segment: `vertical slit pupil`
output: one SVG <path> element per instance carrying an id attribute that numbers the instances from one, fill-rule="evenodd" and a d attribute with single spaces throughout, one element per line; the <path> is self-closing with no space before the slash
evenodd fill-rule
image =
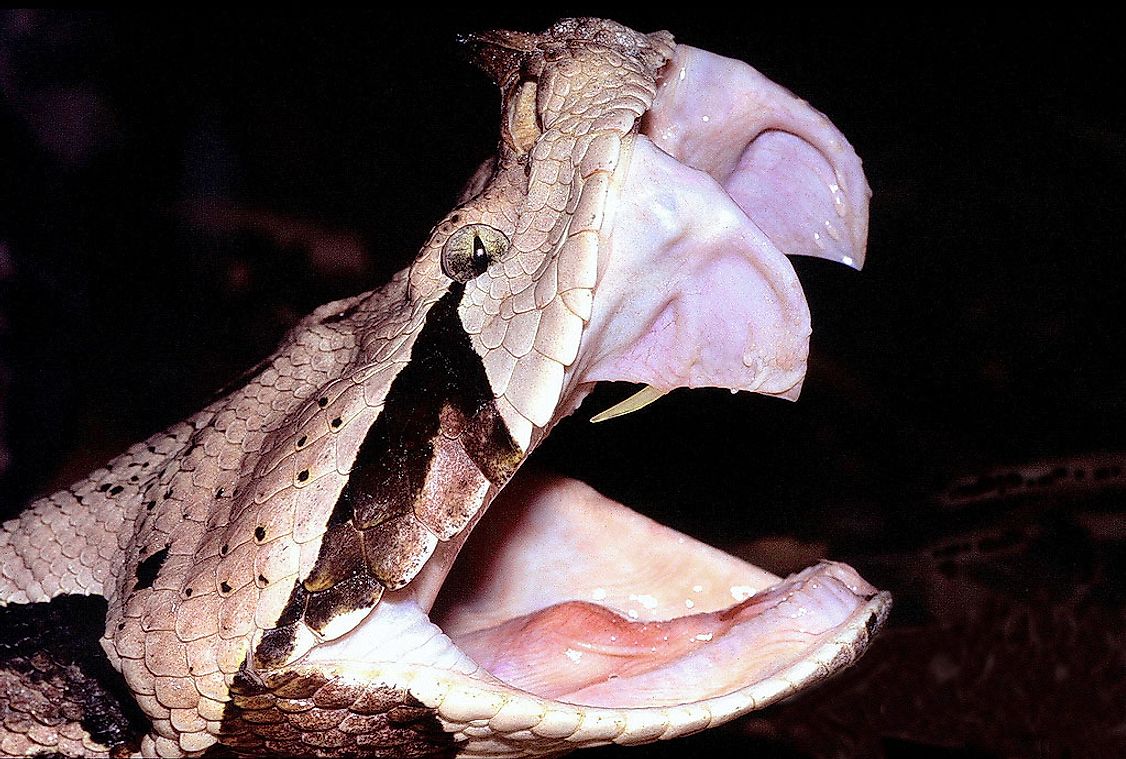
<path id="1" fill-rule="evenodd" d="M 488 264 L 488 255 L 484 243 L 478 235 L 474 235 L 472 260 L 474 268 L 480 271 L 484 271 Z"/>

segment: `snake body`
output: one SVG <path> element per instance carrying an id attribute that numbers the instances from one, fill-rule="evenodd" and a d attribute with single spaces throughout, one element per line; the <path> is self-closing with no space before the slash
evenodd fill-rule
<path id="1" fill-rule="evenodd" d="M 594 297 L 631 154 L 657 150 L 638 138 L 639 123 L 658 93 L 660 73 L 676 51 L 670 34 L 639 34 L 612 22 L 572 18 L 539 35 L 497 31 L 467 38 L 475 60 L 502 88 L 503 108 L 499 152 L 471 181 L 459 205 L 437 224 L 413 263 L 378 290 L 322 306 L 295 326 L 272 356 L 246 375 L 236 389 L 182 422 L 136 445 L 69 488 L 40 499 L 0 529 L 0 610 L 9 632 L 0 637 L 1 756 L 46 751 L 69 755 L 193 756 L 220 744 L 237 753 L 400 756 L 544 754 L 607 741 L 639 742 L 691 732 L 763 704 L 850 662 L 882 621 L 889 601 L 843 569 L 825 569 L 860 599 L 848 621 L 771 681 L 690 703 L 627 711 L 555 701 L 508 688 L 457 649 L 437 629 L 423 646 L 398 653 L 393 630 L 375 662 L 325 654 L 402 605 L 427 606 L 470 531 L 531 450 L 589 391 L 587 333 L 599 318 Z M 775 390 L 758 375 L 759 390 L 788 394 L 803 363 Z M 79 617 L 81 631 L 51 635 Z M 87 667 L 102 651 L 105 664 L 92 676 Z"/>

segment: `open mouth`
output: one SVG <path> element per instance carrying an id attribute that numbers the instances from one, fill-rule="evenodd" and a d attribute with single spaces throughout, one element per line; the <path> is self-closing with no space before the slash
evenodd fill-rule
<path id="1" fill-rule="evenodd" d="M 493 516 L 502 526 L 471 540 L 455 568 L 454 578 L 431 616 L 456 644 L 498 680 L 540 696 L 583 705 L 625 708 L 656 707 L 701 701 L 774 677 L 811 654 L 819 642 L 841 631 L 877 592 L 845 565 L 823 563 L 784 580 L 637 514 L 573 480 L 532 476 L 512 487 Z"/>
<path id="2" fill-rule="evenodd" d="M 311 649 L 304 663 L 378 662 L 413 663 L 471 680 L 495 692 L 514 691 L 531 700 L 621 711 L 736 701 L 738 712 L 759 708 L 849 664 L 885 618 L 890 600 L 843 564 L 824 562 L 783 579 L 655 522 L 573 480 L 523 472 L 499 496 L 453 563 L 436 561 L 407 589 L 386 593 L 374 613 L 347 636 Z M 427 590 L 445 581 L 435 600 Z"/>

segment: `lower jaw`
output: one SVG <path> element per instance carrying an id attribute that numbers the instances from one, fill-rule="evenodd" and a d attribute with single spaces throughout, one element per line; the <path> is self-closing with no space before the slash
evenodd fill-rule
<path id="1" fill-rule="evenodd" d="M 654 622 L 635 622 L 606 607 L 571 601 L 485 629 L 454 638 L 454 643 L 494 676 L 513 687 L 544 697 L 580 705 L 623 708 L 661 707 L 707 700 L 771 678 L 795 663 L 847 624 L 853 612 L 877 595 L 875 590 L 843 564 L 821 563 L 721 611 L 705 612 Z"/>
<path id="2" fill-rule="evenodd" d="M 651 521 L 573 481 L 545 478 L 514 485 L 477 527 L 432 611 L 407 589 L 385 595 L 373 613 L 347 636 L 314 648 L 300 664 L 355 662 L 369 668 L 382 662 L 448 672 L 450 676 L 552 702 L 613 709 L 655 708 L 704 703 L 742 694 L 757 694 L 747 711 L 828 675 L 859 654 L 886 614 L 890 601 L 845 565 L 823 562 L 784 580 Z"/>

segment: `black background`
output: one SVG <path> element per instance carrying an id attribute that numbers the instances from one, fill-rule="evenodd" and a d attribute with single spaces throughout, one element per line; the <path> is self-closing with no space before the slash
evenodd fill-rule
<path id="1" fill-rule="evenodd" d="M 641 31 L 667 27 L 682 42 L 747 61 L 824 111 L 862 156 L 873 192 L 867 268 L 860 274 L 821 261 L 795 261 L 815 318 L 810 373 L 798 404 L 719 391 L 677 392 L 643 413 L 595 427 L 584 420 L 627 391 L 605 388 L 544 445 L 540 463 L 568 472 L 689 532 L 732 546 L 771 533 L 817 539 L 879 525 L 891 543 L 908 532 L 922 501 L 954 476 L 1047 457 L 1126 449 L 1123 363 L 1126 280 L 1126 125 L 1122 106 L 1124 59 L 1119 26 L 1108 19 L 1064 15 L 898 17 L 819 13 L 712 15 L 693 10 L 612 14 Z M 168 14 L 57 13 L 27 18 L 6 13 L 0 129 L 0 281 L 8 466 L 0 491 L 6 509 L 79 475 L 127 444 L 197 409 L 224 382 L 266 354 L 292 320 L 325 300 L 371 289 L 407 262 L 495 140 L 498 98 L 490 81 L 459 58 L 456 33 L 491 28 L 543 29 L 560 13 L 444 14 L 193 12 Z M 218 198 L 353 233 L 368 254 L 337 270 L 312 264 L 298 246 L 279 246 L 254 233 L 214 234 L 185 222 L 186 209 L 201 198 Z M 69 128 L 36 95 L 78 92 L 68 108 L 87 147 L 64 158 L 49 145 Z"/>

